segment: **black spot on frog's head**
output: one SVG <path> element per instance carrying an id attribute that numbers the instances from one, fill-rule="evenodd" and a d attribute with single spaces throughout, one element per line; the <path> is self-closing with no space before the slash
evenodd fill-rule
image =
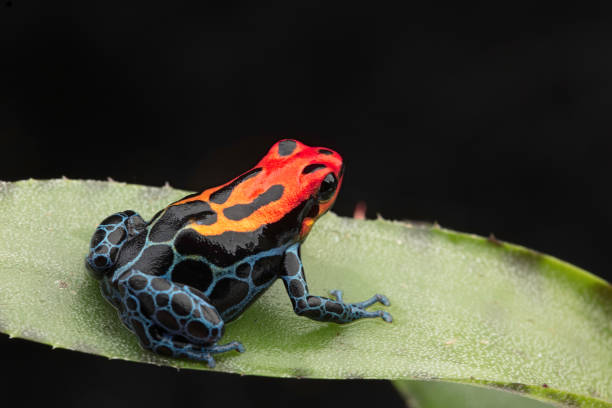
<path id="1" fill-rule="evenodd" d="M 279 156 L 288 156 L 292 154 L 297 146 L 297 144 L 295 140 L 287 139 L 285 140 L 281 140 L 278 144 L 278 152 Z"/>
<path id="2" fill-rule="evenodd" d="M 302 170 L 302 174 L 307 174 L 315 172 L 315 171 L 325 169 L 327 166 L 324 164 L 309 164 Z"/>
<path id="3" fill-rule="evenodd" d="M 270 149 L 264 158 L 270 160 L 279 160 L 284 161 L 288 159 L 292 159 L 299 156 L 306 150 L 311 149 L 310 147 L 296 140 L 292 139 L 283 139 L 274 144 Z"/>

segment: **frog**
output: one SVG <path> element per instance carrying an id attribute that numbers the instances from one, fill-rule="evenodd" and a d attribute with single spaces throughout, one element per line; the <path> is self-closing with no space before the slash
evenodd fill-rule
<path id="1" fill-rule="evenodd" d="M 275 143 L 255 167 L 224 184 L 188 195 L 167 205 L 147 222 L 132 209 L 109 215 L 95 229 L 86 260 L 87 270 L 99 283 L 102 294 L 117 310 L 120 320 L 137 338 L 143 348 L 163 356 L 203 361 L 211 368 L 215 366 L 214 355 L 234 350 L 241 353 L 246 350 L 238 340 L 220 344 L 226 324 L 237 318 L 278 279 L 282 280 L 295 314 L 319 321 L 343 324 L 366 318 L 379 318 L 390 323 L 394 320 L 387 311 L 366 309 L 374 304 L 391 305 L 386 295 L 376 294 L 363 302 L 345 303 L 342 290 L 331 290 L 329 298 L 310 294 L 301 257 L 301 247 L 316 221 L 331 208 L 335 201 L 344 176 L 344 161 L 336 151 L 323 147 L 311 147 L 293 139 L 284 139 Z"/>

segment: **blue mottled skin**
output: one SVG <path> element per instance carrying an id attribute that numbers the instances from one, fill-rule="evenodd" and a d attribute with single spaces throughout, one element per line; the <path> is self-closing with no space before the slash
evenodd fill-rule
<path id="1" fill-rule="evenodd" d="M 366 311 L 366 307 L 378 302 L 388 307 L 389 302 L 385 296 L 377 294 L 365 302 L 347 304 L 342 302 L 342 291 L 336 290 L 331 292 L 336 300 L 309 294 L 299 253 L 300 243 L 283 246 L 249 256 L 226 268 L 221 268 L 209 263 L 203 256 L 190 256 L 189 258 L 209 265 L 213 271 L 213 281 L 204 293 L 187 285 L 172 282 L 171 277 L 174 266 L 186 258 L 177 253 L 172 242 L 154 243 L 147 240 L 139 254 L 130 262 L 117 268 L 109 278 L 103 273 L 116 262 L 105 248 L 121 248 L 126 241 L 139 234 L 146 234 L 152 225 L 144 227 L 144 223 L 138 214 L 126 211 L 109 217 L 119 217 L 120 222 L 100 224 L 97 229 L 105 236 L 98 244 L 90 248 L 87 263 L 93 275 L 97 277 L 102 276 L 101 283 L 102 292 L 106 299 L 117 308 L 122 322 L 138 336 L 142 346 L 160 354 L 206 361 L 211 368 L 216 364 L 211 355 L 231 350 L 244 351 L 243 345 L 237 341 L 221 345 L 216 344 L 223 334 L 224 323 L 235 318 L 259 295 L 273 283 L 275 278 L 257 287 L 250 276 L 238 277 L 236 271 L 237 266 L 247 263 L 252 265 L 259 259 L 280 255 L 295 260 L 297 267 L 289 271 L 287 267 L 281 268 L 283 273 L 279 275 L 285 285 L 296 314 L 321 321 L 331 321 L 337 323 L 346 323 L 362 318 L 380 317 L 389 323 L 393 320 L 386 311 Z M 239 302 L 219 314 L 207 300 L 218 282 L 225 277 L 248 283 L 248 294 Z M 131 268 L 137 263 L 145 249 L 155 245 L 168 245 L 174 252 L 174 262 L 163 275 L 155 276 Z M 165 311 L 177 321 L 179 327 L 169 327 L 157 318 L 159 311 Z M 111 242 L 108 235 L 117 230 L 125 231 L 125 235 L 120 242 Z M 207 336 L 193 336 L 188 327 L 206 328 Z M 181 295 L 179 305 L 184 307 L 184 300 L 189 299 L 188 308 L 172 308 L 173 300 Z M 153 299 L 152 305 L 145 304 L 142 299 Z"/>

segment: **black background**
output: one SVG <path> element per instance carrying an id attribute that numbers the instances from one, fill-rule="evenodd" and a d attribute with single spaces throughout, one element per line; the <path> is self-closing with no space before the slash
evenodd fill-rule
<path id="1" fill-rule="evenodd" d="M 489 235 L 557 256 L 610 280 L 612 276 L 608 267 L 608 232 L 612 224 L 610 182 L 611 167 L 612 37 L 609 14 L 595 3 L 581 2 L 564 6 L 495 1 L 493 5 L 412 2 L 397 8 L 356 4 L 331 6 L 315 2 L 284 2 L 276 5 L 220 4 L 160 2 L 73 2 L 0 0 L 0 180 L 57 177 L 107 179 L 158 186 L 167 181 L 173 186 L 194 191 L 223 183 L 253 166 L 277 139 L 289 137 L 337 150 L 345 159 L 348 171 L 334 211 L 348 217 L 360 199 L 368 204 L 368 216 L 436 222 L 451 229 Z M 378 401 L 388 406 L 402 406 L 389 383 L 282 380 L 162 369 L 63 351 L 3 336 L 0 340 L 4 371 L 12 374 L 7 387 L 9 395 L 24 383 L 41 392 L 20 394 L 32 402 L 122 406 L 196 403 L 211 406 L 350 405 Z"/>

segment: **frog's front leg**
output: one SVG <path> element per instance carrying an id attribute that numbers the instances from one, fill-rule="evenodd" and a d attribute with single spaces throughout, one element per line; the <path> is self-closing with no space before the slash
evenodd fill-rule
<path id="1" fill-rule="evenodd" d="M 202 292 L 187 285 L 176 284 L 167 280 L 132 269 L 123 274 L 116 282 L 120 295 L 121 309 L 120 316 L 125 325 L 137 335 L 143 347 L 160 354 L 206 361 L 210 367 L 214 367 L 215 362 L 211 355 L 231 350 L 244 351 L 242 344 L 238 342 L 232 342 L 225 345 L 215 344 L 223 335 L 224 323 L 219 313 Z"/>
<path id="2" fill-rule="evenodd" d="M 343 303 L 342 298 L 342 292 L 336 289 L 330 293 L 336 297 L 336 300 L 314 295 L 309 293 L 299 252 L 299 244 L 295 244 L 287 249 L 284 256 L 283 269 L 281 276 L 293 305 L 294 310 L 296 314 L 320 321 L 329 321 L 337 323 L 347 323 L 359 319 L 380 317 L 387 322 L 392 322 L 392 316 L 386 311 L 367 311 L 366 308 L 378 302 L 389 307 L 389 301 L 385 296 L 378 294 L 365 301 L 357 303 Z"/>

